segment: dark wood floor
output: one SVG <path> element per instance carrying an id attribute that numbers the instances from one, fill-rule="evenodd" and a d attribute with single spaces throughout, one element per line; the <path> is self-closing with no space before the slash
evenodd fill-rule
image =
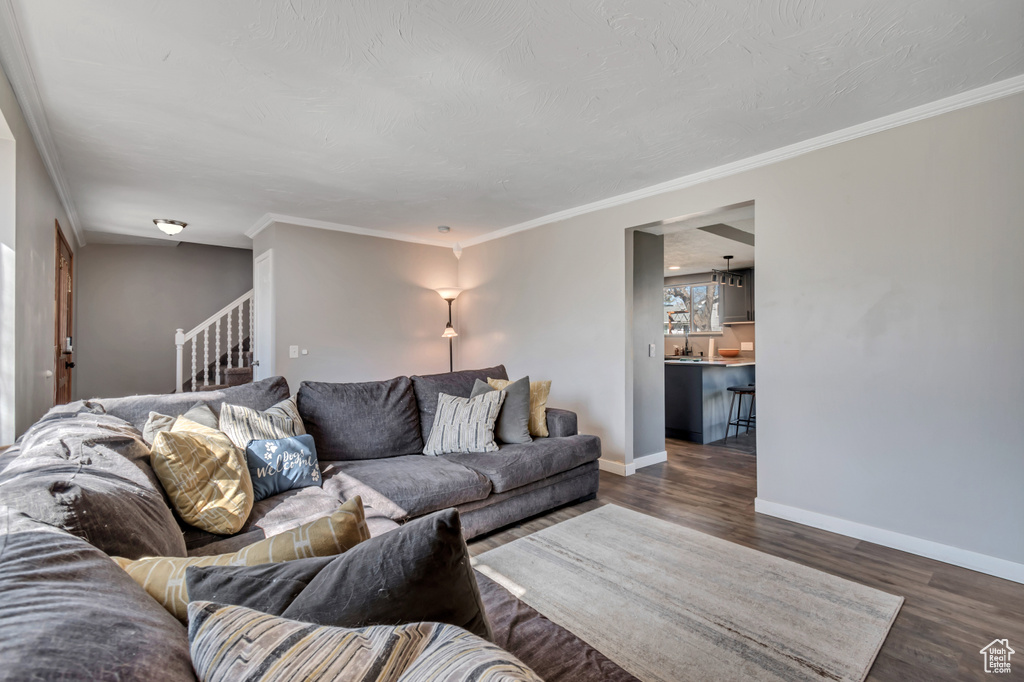
<path id="1" fill-rule="evenodd" d="M 1018 584 L 866 542 L 753 513 L 753 503 L 756 493 L 756 459 L 749 444 L 731 439 L 729 448 L 718 443 L 705 446 L 674 440 L 667 441 L 668 461 L 626 477 L 601 472 L 601 489 L 596 500 L 560 509 L 470 543 L 471 553 L 477 554 L 608 503 L 627 507 L 904 597 L 906 601 L 868 677 L 871 681 L 900 681 L 987 680 L 979 650 L 994 639 L 1008 638 L 1020 659 L 1012 659 L 1013 673 L 1000 679 L 1024 679 L 1024 585 Z"/>

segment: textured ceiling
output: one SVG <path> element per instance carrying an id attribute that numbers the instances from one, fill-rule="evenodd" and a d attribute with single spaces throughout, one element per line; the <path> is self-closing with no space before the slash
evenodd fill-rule
<path id="1" fill-rule="evenodd" d="M 248 246 L 243 233 L 268 212 L 455 241 L 744 158 L 1023 73 L 1024 4 L 1019 0 L 842 0 L 610 0 L 481 0 L 474 2 L 187 0 L 12 0 L 53 138 L 84 230 L 152 237 L 155 216 L 188 221 L 184 240 Z M 433 227 L 443 222 L 454 229 L 442 238 Z"/>

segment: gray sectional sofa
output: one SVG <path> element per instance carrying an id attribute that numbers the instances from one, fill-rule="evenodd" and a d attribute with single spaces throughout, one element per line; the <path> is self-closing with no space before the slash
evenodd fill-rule
<path id="1" fill-rule="evenodd" d="M 0 675 L 0 679 L 146 679 L 193 680 L 186 628 L 143 591 L 110 557 L 191 556 L 230 552 L 328 514 L 356 494 L 362 497 L 371 536 L 380 535 L 415 517 L 453 506 L 460 511 L 465 536 L 472 537 L 560 505 L 596 495 L 600 440 L 576 433 L 576 415 L 555 408 L 548 411 L 549 437 L 477 455 L 424 456 L 420 453 L 440 392 L 468 397 L 475 379 L 508 378 L 503 367 L 361 384 L 304 383 L 298 390 L 298 408 L 317 445 L 324 486 L 289 491 L 256 503 L 243 529 L 233 536 L 215 535 L 187 526 L 173 511 L 149 461 L 150 452 L 140 433 L 151 411 L 180 416 L 200 401 L 217 411 L 224 402 L 265 410 L 291 395 L 286 381 L 279 377 L 220 391 L 88 400 L 53 408 L 0 457 Z M 589 646 L 521 602 L 497 584 L 477 576 L 497 644 L 519 656 L 549 680 L 632 680 L 627 674 Z"/>

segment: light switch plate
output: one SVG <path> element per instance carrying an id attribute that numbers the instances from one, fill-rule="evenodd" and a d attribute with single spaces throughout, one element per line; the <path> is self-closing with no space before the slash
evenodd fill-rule
<path id="1" fill-rule="evenodd" d="M 653 358 L 656 357 L 656 344 L 651 343 L 653 344 L 649 344 L 649 357 Z"/>
<path id="2" fill-rule="evenodd" d="M 289 358 L 299 358 L 299 347 L 296 345 L 290 345 L 289 348 Z"/>
<path id="3" fill-rule="evenodd" d="M 741 351 L 754 351 L 754 346 L 753 342 L 741 342 L 740 346 Z"/>

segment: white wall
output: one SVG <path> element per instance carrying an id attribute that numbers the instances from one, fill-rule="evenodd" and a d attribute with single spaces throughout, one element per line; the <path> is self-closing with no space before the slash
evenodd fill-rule
<path id="1" fill-rule="evenodd" d="M 626 448 L 624 384 L 627 367 L 623 229 L 755 199 L 757 214 L 758 495 L 763 500 L 1024 564 L 1024 353 L 1020 352 L 1024 329 L 1024 191 L 1024 95 L 1015 95 L 836 145 L 758 169 L 592 213 L 466 248 L 460 270 L 465 333 L 462 360 L 468 366 L 504 360 L 514 373 L 554 379 L 551 403 L 578 410 L 582 430 L 602 436 L 605 457 L 624 459 Z M 980 336 L 994 341 L 977 352 Z"/>
<path id="2" fill-rule="evenodd" d="M 54 380 L 45 376 L 54 369 L 55 265 L 55 220 L 60 221 L 73 250 L 76 246 L 67 218 L 55 189 L 35 145 L 21 109 L 5 75 L 0 70 L 0 110 L 12 134 L 16 149 L 16 168 L 15 303 L 17 312 L 15 333 L 15 431 L 19 434 L 53 405 Z"/>
<path id="3" fill-rule="evenodd" d="M 294 392 L 303 380 L 350 382 L 388 379 L 395 376 L 448 371 L 448 341 L 440 337 L 447 321 L 447 305 L 433 289 L 457 284 L 457 262 L 451 249 L 277 223 L 259 233 L 254 240 L 254 258 L 272 247 L 276 314 L 275 329 L 276 340 L 275 373 L 285 376 Z M 290 344 L 309 350 L 309 354 L 293 360 L 287 356 Z M 462 303 L 461 297 L 455 304 L 457 313 Z M 456 317 L 456 329 L 462 332 Z"/>
<path id="4" fill-rule="evenodd" d="M 78 250 L 75 261 L 77 283 L 76 398 L 108 397 L 147 393 L 165 393 L 174 390 L 176 381 L 174 333 L 176 328 L 191 329 L 252 288 L 252 252 L 248 250 L 182 243 L 155 246 L 90 244 Z M 210 352 L 213 359 L 214 346 L 211 338 Z M 198 359 L 202 362 L 202 347 Z"/>

